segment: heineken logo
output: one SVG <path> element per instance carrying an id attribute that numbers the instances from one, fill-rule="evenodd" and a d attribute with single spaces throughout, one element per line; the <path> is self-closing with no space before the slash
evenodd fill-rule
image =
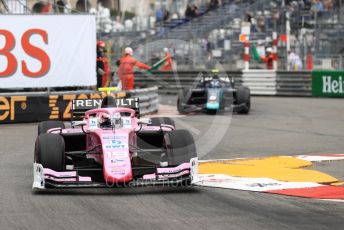
<path id="1" fill-rule="evenodd" d="M 344 71 L 322 70 L 314 70 L 316 71 L 312 71 L 312 95 L 318 97 L 340 97 L 344 98 Z"/>
<path id="2" fill-rule="evenodd" d="M 322 82 L 323 80 L 322 89 L 322 93 L 344 93 L 343 89 L 344 87 L 344 82 L 342 76 L 336 77 L 337 78 L 332 78 L 332 76 L 322 76 Z"/>

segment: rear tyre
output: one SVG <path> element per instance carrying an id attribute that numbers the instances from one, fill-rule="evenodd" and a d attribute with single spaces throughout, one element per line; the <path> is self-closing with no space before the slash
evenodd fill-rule
<path id="1" fill-rule="evenodd" d="M 59 135 L 55 134 L 42 134 L 37 137 L 35 145 L 35 151 L 34 162 L 42 164 L 43 167 L 51 169 L 55 171 L 64 171 L 65 169 L 65 143 L 63 137 Z"/>
<path id="2" fill-rule="evenodd" d="M 236 94 L 236 100 L 238 105 L 243 104 L 245 105 L 237 111 L 240 114 L 248 114 L 250 110 L 250 104 L 251 106 L 250 99 L 250 89 L 247 87 L 245 87 L 241 86 L 243 87 L 239 87 Z"/>
<path id="3" fill-rule="evenodd" d="M 42 121 L 44 122 L 40 122 L 38 126 L 38 135 L 42 134 L 47 133 L 48 130 L 54 128 L 60 128 L 64 129 L 65 127 L 64 123 L 61 121 Z"/>
<path id="4" fill-rule="evenodd" d="M 194 142 L 194 140 L 191 134 L 188 130 L 173 130 L 175 131 L 166 132 L 164 138 L 168 163 L 169 166 L 176 166 L 181 164 L 190 162 L 191 157 L 192 158 L 197 157 L 196 148 Z"/>
<path id="5" fill-rule="evenodd" d="M 151 118 L 151 122 L 150 126 L 160 126 L 161 124 L 170 125 L 174 127 L 175 127 L 175 121 L 168 117 L 153 117 L 155 118 Z"/>

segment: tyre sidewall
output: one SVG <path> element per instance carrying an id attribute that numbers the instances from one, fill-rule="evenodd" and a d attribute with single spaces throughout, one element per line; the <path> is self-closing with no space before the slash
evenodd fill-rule
<path id="1" fill-rule="evenodd" d="M 189 131 L 185 130 L 176 130 L 169 132 L 165 133 L 165 138 L 164 136 L 165 141 L 167 156 L 169 165 L 179 165 L 183 163 L 187 163 L 190 162 L 190 159 L 196 157 L 197 155 L 195 146 L 193 138 Z"/>
<path id="2" fill-rule="evenodd" d="M 63 137 L 57 134 L 42 134 L 37 137 L 35 144 L 35 154 L 34 161 L 43 165 L 44 168 L 49 168 L 55 171 L 64 171 L 65 169 L 65 143 Z"/>
<path id="3" fill-rule="evenodd" d="M 239 110 L 238 113 L 245 114 L 249 113 L 251 101 L 250 103 L 250 89 L 248 87 L 244 87 L 242 86 L 237 89 L 236 97 L 236 101 L 238 105 L 245 104 L 245 107 Z"/>

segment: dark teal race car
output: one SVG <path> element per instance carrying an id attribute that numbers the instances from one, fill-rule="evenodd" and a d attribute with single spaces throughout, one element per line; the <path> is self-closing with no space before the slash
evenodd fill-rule
<path id="1" fill-rule="evenodd" d="M 189 88 L 184 88 L 178 93 L 177 108 L 180 113 L 203 111 L 211 113 L 216 113 L 219 111 L 232 111 L 241 114 L 248 114 L 251 106 L 250 97 L 250 88 L 243 86 L 235 87 L 234 80 L 226 74 L 214 71 L 210 73 L 200 73 L 194 84 Z"/>

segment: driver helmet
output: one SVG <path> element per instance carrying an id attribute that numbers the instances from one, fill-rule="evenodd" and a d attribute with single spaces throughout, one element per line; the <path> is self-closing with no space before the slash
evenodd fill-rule
<path id="1" fill-rule="evenodd" d="M 219 80 L 218 79 L 214 79 L 214 80 L 210 82 L 211 87 L 216 88 L 216 87 L 220 87 L 221 85 Z"/>
<path id="2" fill-rule="evenodd" d="M 110 123 L 111 125 L 110 116 L 110 115 L 106 113 L 101 113 L 98 118 L 98 123 L 100 127 L 109 125 Z"/>
<path id="3" fill-rule="evenodd" d="M 216 88 L 221 86 L 219 77 L 216 73 L 215 76 L 214 74 L 210 83 L 210 87 Z"/>

